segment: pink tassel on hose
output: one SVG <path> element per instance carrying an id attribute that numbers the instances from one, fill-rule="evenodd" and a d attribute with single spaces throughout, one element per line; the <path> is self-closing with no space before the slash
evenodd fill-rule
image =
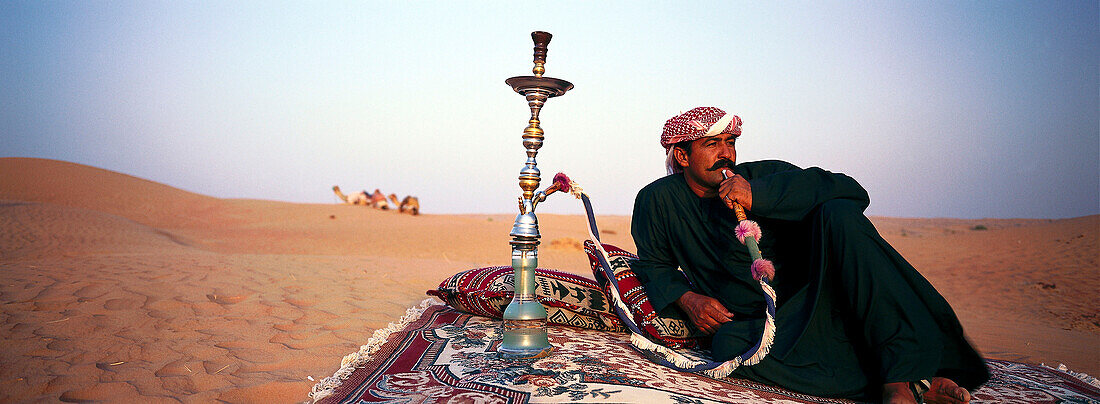
<path id="1" fill-rule="evenodd" d="M 756 222 L 748 220 L 742 220 L 735 229 L 735 234 L 739 241 L 744 245 L 746 237 L 754 237 L 757 242 L 760 242 L 762 235 L 761 229 Z"/>
<path id="2" fill-rule="evenodd" d="M 774 265 L 768 260 L 761 258 L 753 261 L 751 265 L 751 271 L 754 279 L 759 280 L 763 278 L 768 281 L 774 278 L 775 272 Z"/>

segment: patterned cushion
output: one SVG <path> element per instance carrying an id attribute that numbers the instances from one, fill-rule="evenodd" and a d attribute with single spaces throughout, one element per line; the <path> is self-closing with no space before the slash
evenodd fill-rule
<path id="1" fill-rule="evenodd" d="M 536 296 L 546 309 L 549 323 L 581 327 L 603 331 L 625 332 L 626 328 L 613 312 L 603 292 L 595 281 L 581 276 L 549 269 L 538 268 L 535 272 Z M 437 296 L 456 309 L 476 315 L 499 319 L 513 297 L 514 273 L 510 265 L 472 269 L 457 273 L 441 282 L 437 289 L 426 291 L 430 295 Z"/>
<path id="2" fill-rule="evenodd" d="M 639 327 L 650 339 L 672 348 L 693 348 L 699 346 L 700 338 L 706 337 L 680 315 L 678 307 L 666 312 L 667 316 L 658 315 L 649 302 L 644 287 L 630 267 L 630 263 L 638 259 L 636 255 L 609 244 L 601 244 L 608 255 L 607 260 L 616 277 L 621 299 L 629 308 L 631 316 Z M 587 239 L 584 244 L 584 249 L 588 255 L 593 272 L 604 292 L 609 296 L 612 292 L 606 277 L 600 267 L 594 243 Z"/>

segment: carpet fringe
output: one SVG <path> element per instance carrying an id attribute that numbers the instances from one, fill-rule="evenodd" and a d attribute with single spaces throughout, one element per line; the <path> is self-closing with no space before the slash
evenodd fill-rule
<path id="1" fill-rule="evenodd" d="M 1065 373 L 1070 375 L 1090 385 L 1095 387 L 1100 388 L 1100 380 L 1085 373 L 1081 372 L 1076 372 L 1071 370 L 1065 365 L 1060 363 L 1056 368 L 1051 367 L 1041 363 L 1041 366 L 1045 367 Z"/>
<path id="2" fill-rule="evenodd" d="M 340 368 L 332 376 L 324 378 L 313 386 L 309 395 L 314 403 L 332 394 L 337 387 L 352 374 L 355 369 L 360 367 L 370 360 L 373 354 L 379 350 L 391 334 L 402 330 L 410 323 L 419 318 L 430 306 L 440 304 L 439 300 L 433 297 L 424 300 L 417 305 L 408 309 L 403 317 L 397 321 L 390 323 L 387 327 L 376 330 L 366 344 L 361 346 L 359 350 L 342 358 Z"/>

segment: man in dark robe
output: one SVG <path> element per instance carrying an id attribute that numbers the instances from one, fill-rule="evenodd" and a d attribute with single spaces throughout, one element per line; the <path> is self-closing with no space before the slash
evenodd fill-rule
<path id="1" fill-rule="evenodd" d="M 759 283 L 752 275 L 749 250 L 736 239 L 734 204 L 740 204 L 761 228 L 760 250 L 774 264 L 775 274 L 771 284 L 777 294 L 776 333 L 769 354 L 757 365 L 739 367 L 732 375 L 815 395 L 904 403 L 923 399 L 928 402 L 968 403 L 969 392 L 989 379 L 984 362 L 965 338 L 960 323 L 944 297 L 883 239 L 863 213 L 869 202 L 867 192 L 851 177 L 817 168 L 803 169 L 782 161 L 764 161 L 736 164 L 735 140 L 741 133 L 741 119 L 716 108 L 697 108 L 666 121 L 662 140 L 670 174 L 642 188 L 636 199 L 631 230 L 640 258 L 633 268 L 645 286 L 652 306 L 659 311 L 682 309 L 697 328 L 711 335 L 711 346 L 716 360 L 729 360 L 759 343 L 765 320 L 765 299 Z"/>

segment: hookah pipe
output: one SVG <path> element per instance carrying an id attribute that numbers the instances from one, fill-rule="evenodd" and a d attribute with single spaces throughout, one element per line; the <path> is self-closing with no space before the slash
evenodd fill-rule
<path id="1" fill-rule="evenodd" d="M 523 193 L 518 199 L 519 211 L 510 233 L 511 256 L 514 273 L 514 296 L 503 312 L 503 339 L 496 352 L 506 357 L 521 359 L 532 359 L 547 356 L 552 350 L 545 327 L 547 313 L 535 295 L 537 259 L 540 234 L 535 209 L 537 203 L 545 200 L 547 192 L 535 193 L 540 184 L 540 172 L 537 167 L 536 156 L 544 141 L 544 132 L 540 126 L 539 113 L 547 100 L 564 94 L 574 86 L 567 81 L 544 76 L 547 51 L 547 46 L 552 36 L 548 32 L 536 31 L 531 34 L 534 45 L 534 76 L 519 76 L 506 79 L 505 83 L 526 99 L 531 115 L 522 137 L 527 158 L 518 178 Z"/>
<path id="2" fill-rule="evenodd" d="M 734 231 L 739 241 L 747 247 L 753 261 L 750 268 L 754 279 L 769 281 L 774 278 L 775 272 L 774 266 L 770 261 L 763 258 L 759 247 L 758 242 L 762 237 L 762 231 L 757 223 L 747 219 L 744 207 L 740 204 L 734 201 L 733 205 L 736 217 L 739 221 L 738 225 Z M 724 179 L 730 179 L 729 171 L 723 168 L 722 173 Z"/>

